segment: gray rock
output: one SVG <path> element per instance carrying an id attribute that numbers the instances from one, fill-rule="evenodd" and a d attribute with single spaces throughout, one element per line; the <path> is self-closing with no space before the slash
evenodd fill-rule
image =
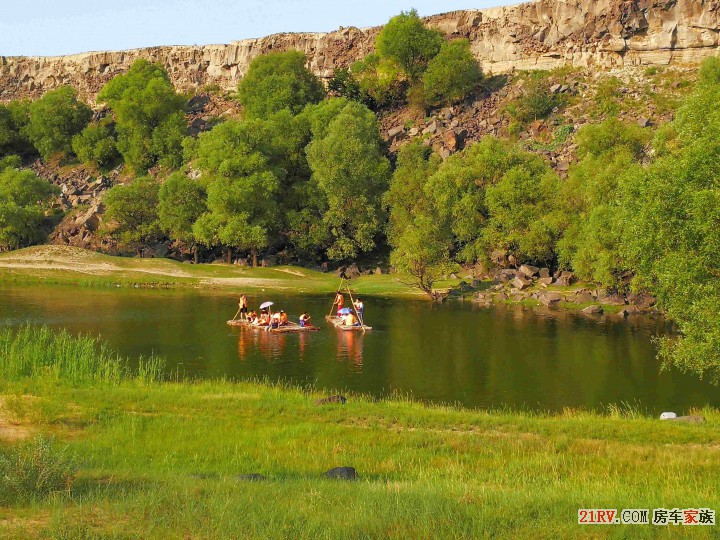
<path id="1" fill-rule="evenodd" d="M 603 295 L 598 299 L 601 304 L 608 305 L 617 306 L 621 306 L 626 304 L 625 299 L 620 295 L 616 293 L 611 294 L 607 294 Z"/>
<path id="2" fill-rule="evenodd" d="M 518 270 L 528 278 L 530 278 L 534 276 L 539 273 L 539 269 L 540 268 L 529 265 L 522 265 Z"/>
<path id="3" fill-rule="evenodd" d="M 532 285 L 532 282 L 519 276 L 517 276 L 513 281 L 512 279 L 512 284 L 516 289 L 521 290 L 525 289 Z"/>
<path id="4" fill-rule="evenodd" d="M 582 310 L 582 313 L 589 315 L 599 315 L 603 314 L 604 311 L 602 307 L 598 305 L 592 305 L 587 307 Z"/>
<path id="5" fill-rule="evenodd" d="M 404 130 L 403 126 L 398 126 L 391 129 L 387 132 L 388 139 L 392 139 L 396 137 L 404 132 Z"/>
<path id="6" fill-rule="evenodd" d="M 375 272 L 374 270 L 375 275 L 382 275 L 383 273 L 382 269 L 380 267 L 376 267 Z"/>
<path id="7" fill-rule="evenodd" d="M 539 296 L 538 295 L 538 300 L 543 304 L 547 306 L 553 305 L 559 302 L 564 299 L 563 295 L 557 292 L 546 292 Z"/>
<path id="8" fill-rule="evenodd" d="M 358 475 L 354 467 L 343 466 L 345 467 L 338 467 L 331 469 L 324 473 L 323 477 L 324 476 L 328 478 L 340 480 L 358 480 Z"/>
<path id="9" fill-rule="evenodd" d="M 548 268 L 540 268 L 538 272 L 539 279 L 540 278 L 545 278 L 550 277 L 550 272 Z"/>
<path id="10" fill-rule="evenodd" d="M 594 301 L 594 297 L 587 291 L 580 291 L 577 295 L 575 299 L 575 303 L 582 304 L 589 303 Z"/>
<path id="11" fill-rule="evenodd" d="M 552 277 L 542 277 L 538 279 L 538 283 L 542 286 L 546 287 L 553 283 L 553 281 L 554 281 Z"/>

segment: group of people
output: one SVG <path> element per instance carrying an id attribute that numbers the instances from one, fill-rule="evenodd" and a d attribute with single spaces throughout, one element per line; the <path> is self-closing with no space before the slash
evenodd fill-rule
<path id="1" fill-rule="evenodd" d="M 273 312 L 268 308 L 261 308 L 259 313 L 255 311 L 248 311 L 248 301 L 246 295 L 242 294 L 239 301 L 239 312 L 241 320 L 244 320 L 255 326 L 262 326 L 268 329 L 278 328 L 289 324 L 289 319 L 286 313 L 282 310 Z M 299 325 L 302 327 L 309 326 L 311 317 L 306 311 L 299 318 Z"/>
<path id="2" fill-rule="evenodd" d="M 333 306 L 337 305 L 337 317 L 340 318 L 345 326 L 361 326 L 364 310 L 364 305 L 360 298 L 356 298 L 352 304 L 353 310 L 344 307 L 344 295 L 339 292 L 336 295 Z"/>

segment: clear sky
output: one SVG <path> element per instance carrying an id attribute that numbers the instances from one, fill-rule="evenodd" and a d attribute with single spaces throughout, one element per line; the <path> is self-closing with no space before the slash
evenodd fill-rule
<path id="1" fill-rule="evenodd" d="M 225 43 L 245 38 L 258 37 L 281 32 L 330 31 L 342 26 L 368 27 L 382 24 L 400 11 L 416 8 L 421 16 L 463 9 L 477 9 L 519 3 L 519 0 L 309 0 L 59 0 L 0 0 L 2 11 L 0 18 L 0 56 L 50 56 L 98 50 L 117 50 L 159 45 L 194 45 Z"/>

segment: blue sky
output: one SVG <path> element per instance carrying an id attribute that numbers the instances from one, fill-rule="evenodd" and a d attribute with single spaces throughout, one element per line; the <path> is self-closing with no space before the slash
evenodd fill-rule
<path id="1" fill-rule="evenodd" d="M 97 50 L 116 50 L 158 45 L 185 45 L 222 43 L 280 32 L 329 31 L 342 26 L 368 27 L 381 24 L 400 11 L 416 8 L 422 16 L 461 9 L 477 9 L 518 3 L 518 0 L 395 0 L 352 0 L 343 2 L 335 0 L 215 0 L 68 0 L 5 0 L 0 19 L 0 56 L 49 56 Z"/>

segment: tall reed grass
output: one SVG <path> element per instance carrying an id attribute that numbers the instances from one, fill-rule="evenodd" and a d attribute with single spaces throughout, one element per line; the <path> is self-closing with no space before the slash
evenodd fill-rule
<path id="1" fill-rule="evenodd" d="M 48 328 L 27 325 L 17 329 L 0 329 L 0 377 L 9 380 L 15 380 L 26 377 L 35 378 L 47 378 L 73 383 L 97 383 L 116 384 L 124 380 L 137 379 L 143 382 L 152 382 L 161 380 L 164 368 L 164 361 L 156 357 L 145 359 L 141 358 L 137 369 L 131 369 L 128 360 L 114 353 L 98 338 L 87 336 L 74 336 L 65 330 L 56 331 Z"/>

